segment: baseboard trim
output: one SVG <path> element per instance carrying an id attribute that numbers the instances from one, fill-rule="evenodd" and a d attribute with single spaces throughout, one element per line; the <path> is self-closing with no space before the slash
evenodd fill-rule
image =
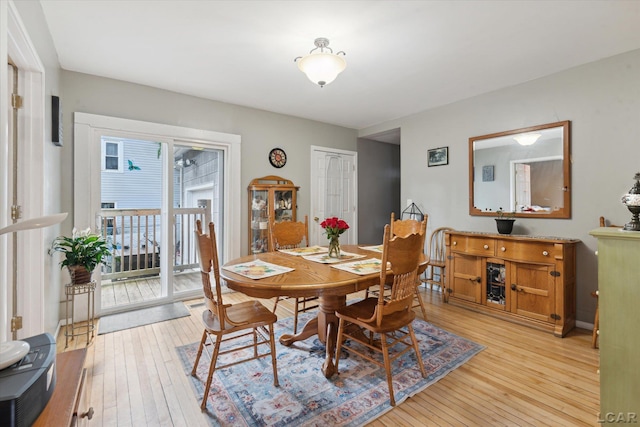
<path id="1" fill-rule="evenodd" d="M 595 324 L 581 321 L 576 321 L 576 327 L 578 328 L 590 330 L 593 330 L 594 326 L 594 325 Z"/>

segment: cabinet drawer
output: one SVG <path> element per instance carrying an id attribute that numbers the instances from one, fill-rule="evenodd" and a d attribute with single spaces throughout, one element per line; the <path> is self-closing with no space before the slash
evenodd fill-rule
<path id="1" fill-rule="evenodd" d="M 451 235 L 451 251 L 477 255 L 492 256 L 494 255 L 495 241 L 496 240 L 484 237 L 477 237 L 457 235 Z"/>
<path id="2" fill-rule="evenodd" d="M 87 376 L 87 368 L 83 369 L 81 381 L 79 388 L 74 410 L 71 427 L 83 427 L 88 425 L 88 423 L 92 418 L 94 414 L 94 409 L 90 405 L 86 388 Z"/>
<path id="3" fill-rule="evenodd" d="M 553 243 L 537 242 L 528 242 L 524 244 L 521 242 L 501 240 L 497 242 L 496 256 L 517 261 L 533 262 L 538 263 L 554 263 L 558 257 L 562 259 L 562 246 L 557 248 Z"/>

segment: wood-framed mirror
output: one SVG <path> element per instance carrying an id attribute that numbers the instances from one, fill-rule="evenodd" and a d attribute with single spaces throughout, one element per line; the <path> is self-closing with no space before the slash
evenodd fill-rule
<path id="1" fill-rule="evenodd" d="M 544 218 L 571 218 L 570 121 L 557 122 L 469 138 L 469 214 L 477 216 L 496 216 L 499 209 L 507 212 L 515 212 L 515 217 Z"/>

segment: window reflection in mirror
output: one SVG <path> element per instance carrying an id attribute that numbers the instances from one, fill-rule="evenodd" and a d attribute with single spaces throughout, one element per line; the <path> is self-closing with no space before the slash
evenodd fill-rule
<path id="1" fill-rule="evenodd" d="M 469 181 L 470 201 L 469 210 L 471 215 L 481 215 L 494 216 L 499 209 L 516 213 L 516 217 L 570 218 L 571 205 L 570 190 L 570 121 L 558 122 L 469 138 L 469 158 L 470 162 Z"/>

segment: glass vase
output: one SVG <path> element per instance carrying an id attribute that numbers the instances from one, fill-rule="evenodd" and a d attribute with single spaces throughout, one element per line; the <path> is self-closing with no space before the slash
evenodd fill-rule
<path id="1" fill-rule="evenodd" d="M 330 237 L 328 251 L 328 256 L 331 257 L 336 258 L 340 258 L 340 246 L 339 237 L 337 236 L 332 236 L 334 237 Z"/>

